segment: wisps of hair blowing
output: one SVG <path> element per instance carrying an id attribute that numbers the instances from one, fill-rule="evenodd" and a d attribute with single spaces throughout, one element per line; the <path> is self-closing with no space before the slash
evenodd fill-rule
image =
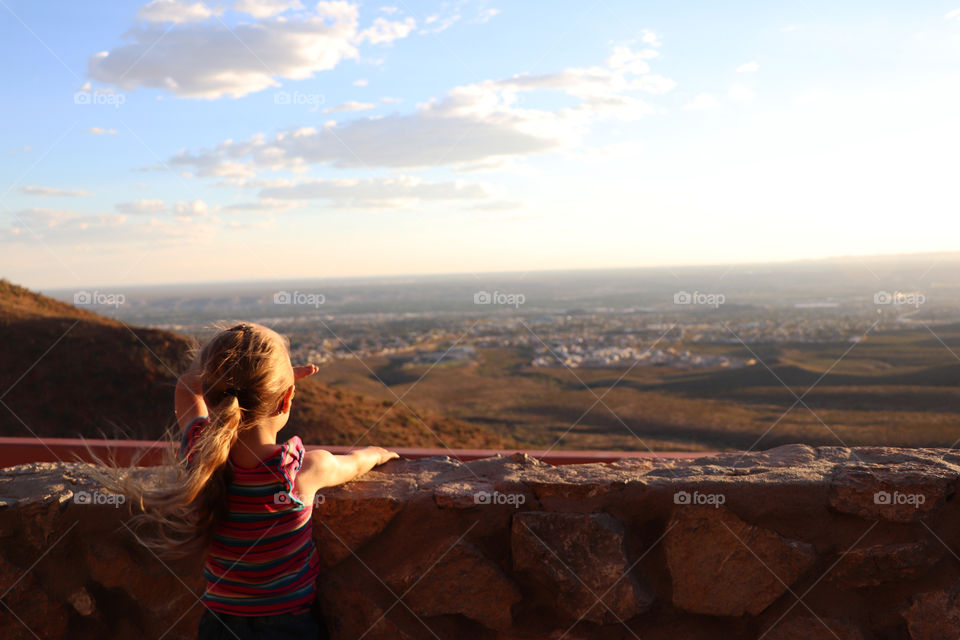
<path id="1" fill-rule="evenodd" d="M 128 505 L 140 507 L 128 521 L 141 542 L 163 557 L 174 558 L 204 552 L 210 543 L 216 523 L 223 515 L 230 470 L 228 456 L 240 433 L 255 426 L 258 422 L 275 414 L 285 392 L 294 382 L 287 339 L 268 328 L 254 323 L 241 323 L 221 330 L 194 355 L 194 366 L 199 375 L 210 421 L 194 444 L 189 465 L 179 457 L 179 438 L 168 430 L 164 464 L 155 476 L 134 472 L 135 460 L 128 468 L 102 462 L 92 473 L 107 489 L 126 495 Z"/>

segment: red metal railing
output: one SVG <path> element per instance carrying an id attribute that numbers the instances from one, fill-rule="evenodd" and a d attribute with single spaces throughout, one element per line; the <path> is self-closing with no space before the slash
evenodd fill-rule
<path id="1" fill-rule="evenodd" d="M 121 464 L 129 464 L 140 455 L 139 465 L 150 466 L 162 463 L 164 444 L 146 440 L 104 440 L 100 439 L 0 437 L 0 468 L 33 462 L 77 461 L 78 456 L 81 461 L 91 461 L 86 445 L 101 459 L 112 459 Z M 506 456 L 519 451 L 554 465 L 599 462 L 608 462 L 625 458 L 654 458 L 689 459 L 711 455 L 711 452 L 668 452 L 550 451 L 545 454 L 542 450 L 431 449 L 425 448 L 391 448 L 405 458 L 414 459 L 437 456 L 446 456 L 463 461 L 490 457 L 498 454 Z M 323 448 L 337 454 L 349 452 L 351 448 L 343 446 L 306 445 L 307 449 Z"/>

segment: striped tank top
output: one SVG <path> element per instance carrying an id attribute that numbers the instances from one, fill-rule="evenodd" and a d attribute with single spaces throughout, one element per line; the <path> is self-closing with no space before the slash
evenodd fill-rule
<path id="1" fill-rule="evenodd" d="M 312 503 L 306 505 L 293 494 L 296 474 L 301 466 L 305 449 L 299 437 L 294 436 L 254 467 L 239 466 L 227 458 L 233 475 L 227 489 L 227 514 L 216 526 L 203 571 L 207 583 L 203 598 L 207 607 L 217 612 L 239 616 L 261 616 L 308 611 L 315 598 L 315 583 L 319 570 L 319 559 L 312 537 Z M 186 428 L 181 444 L 181 456 L 190 464 L 193 447 L 201 431 L 209 422 L 208 417 L 199 417 Z"/>

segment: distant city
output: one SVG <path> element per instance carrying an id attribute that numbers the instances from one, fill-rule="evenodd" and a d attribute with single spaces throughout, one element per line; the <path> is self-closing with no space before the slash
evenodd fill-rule
<path id="1" fill-rule="evenodd" d="M 131 323 L 144 324 L 202 337 L 210 332 L 213 323 L 237 319 L 259 321 L 289 335 L 295 361 L 322 364 L 344 359 L 384 356 L 416 363 L 474 361 L 477 348 L 521 349 L 533 367 L 571 367 L 664 366 L 678 368 L 736 368 L 756 364 L 755 358 L 711 353 L 710 345 L 856 342 L 869 331 L 912 323 L 948 323 L 960 320 L 960 254 L 813 261 L 786 264 L 481 275 L 204 285 L 49 291 L 51 295 Z"/>

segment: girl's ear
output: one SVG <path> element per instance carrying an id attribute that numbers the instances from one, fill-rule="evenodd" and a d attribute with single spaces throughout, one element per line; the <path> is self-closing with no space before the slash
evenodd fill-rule
<path id="1" fill-rule="evenodd" d="M 282 397 L 281 402 L 279 413 L 289 413 L 292 403 L 292 399 L 294 394 L 294 385 L 291 385 L 286 391 Z"/>

